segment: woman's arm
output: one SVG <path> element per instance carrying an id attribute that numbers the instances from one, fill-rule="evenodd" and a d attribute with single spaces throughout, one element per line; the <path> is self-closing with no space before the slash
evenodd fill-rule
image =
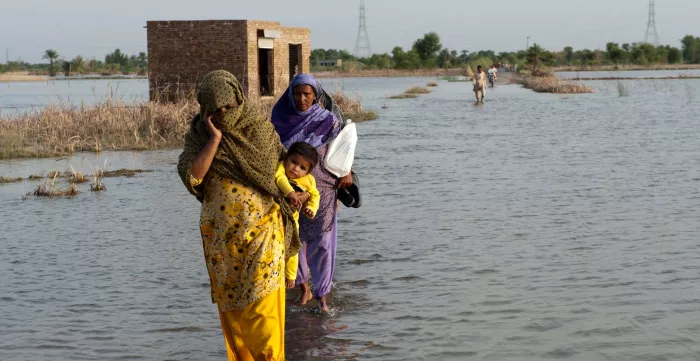
<path id="1" fill-rule="evenodd" d="M 193 178 L 202 180 L 205 177 L 210 167 L 222 138 L 222 132 L 214 126 L 211 120 L 211 116 L 207 116 L 204 121 L 207 130 L 210 136 L 209 140 L 195 158 L 194 158 L 191 169 L 191 174 Z"/>

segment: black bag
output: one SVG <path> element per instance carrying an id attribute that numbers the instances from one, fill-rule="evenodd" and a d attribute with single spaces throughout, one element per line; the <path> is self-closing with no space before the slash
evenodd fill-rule
<path id="1" fill-rule="evenodd" d="M 351 172 L 352 176 L 352 180 L 353 184 L 347 188 L 337 190 L 337 199 L 341 201 L 346 207 L 351 208 L 359 208 L 362 204 L 362 198 L 360 192 L 360 186 L 359 179 L 355 171 Z"/>

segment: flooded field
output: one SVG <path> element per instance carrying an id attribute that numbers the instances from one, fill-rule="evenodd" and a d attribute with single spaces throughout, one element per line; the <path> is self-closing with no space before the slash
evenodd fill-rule
<path id="1" fill-rule="evenodd" d="M 325 317 L 304 309 L 288 307 L 286 344 L 288 360 L 659 360 L 700 360 L 700 130 L 700 80 L 624 81 L 624 95 L 615 82 L 591 82 L 597 93 L 577 95 L 538 94 L 512 84 L 488 90 L 484 105 L 475 106 L 470 84 L 441 81 L 432 93 L 414 99 L 386 100 L 412 86 L 423 85 L 435 78 L 397 78 L 393 79 L 329 79 L 324 84 L 363 97 L 365 108 L 378 111 L 380 119 L 358 125 L 360 141 L 355 166 L 365 195 L 362 209 L 341 209 L 333 313 Z M 0 281 L 0 360 L 217 360 L 226 358 L 216 307 L 211 304 L 198 229 L 198 202 L 186 192 L 175 172 L 178 150 L 85 154 L 59 159 L 0 161 L 0 176 L 25 178 L 34 173 L 73 168 L 88 173 L 96 163 L 111 168 L 146 169 L 154 172 L 105 179 L 106 191 L 93 194 L 85 183 L 74 198 L 21 198 L 40 181 L 1 184 Z M 54 89 L 49 96 L 30 91 L 8 102 L 3 87 L 0 97 L 7 104 L 45 101 L 40 97 L 86 97 L 92 86 L 85 84 L 77 95 Z M 145 96 L 147 82 L 120 84 L 125 98 Z"/>

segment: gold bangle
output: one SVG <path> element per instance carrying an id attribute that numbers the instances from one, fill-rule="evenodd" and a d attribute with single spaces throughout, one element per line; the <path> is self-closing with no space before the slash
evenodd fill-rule
<path id="1" fill-rule="evenodd" d="M 190 174 L 190 182 L 193 188 L 198 186 L 202 183 L 203 179 L 200 179 L 196 178 Z"/>

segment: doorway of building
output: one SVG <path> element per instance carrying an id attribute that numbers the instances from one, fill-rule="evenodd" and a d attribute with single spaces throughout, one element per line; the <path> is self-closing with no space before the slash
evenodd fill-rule
<path id="1" fill-rule="evenodd" d="M 260 96 L 274 96 L 274 77 L 273 64 L 274 56 L 273 49 L 266 49 L 258 48 L 258 70 L 260 89 Z"/>
<path id="2" fill-rule="evenodd" d="M 302 44 L 289 44 L 289 65 L 290 83 L 294 76 L 302 72 Z"/>

